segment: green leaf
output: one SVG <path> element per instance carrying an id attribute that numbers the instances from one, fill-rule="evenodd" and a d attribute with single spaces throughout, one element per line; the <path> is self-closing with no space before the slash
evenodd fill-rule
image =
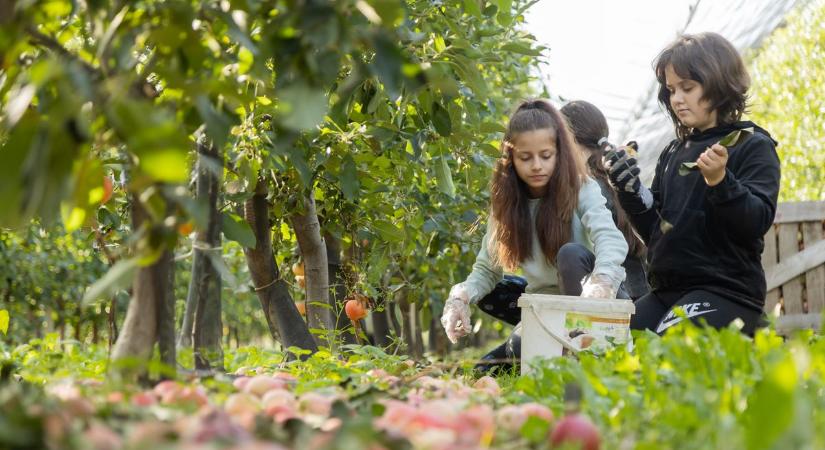
<path id="1" fill-rule="evenodd" d="M 524 438 L 533 443 L 538 443 L 546 440 L 550 426 L 549 422 L 536 416 L 530 415 L 520 429 L 520 433 Z"/>
<path id="2" fill-rule="evenodd" d="M 372 72 L 383 84 L 391 99 L 397 97 L 400 90 L 402 77 L 401 69 L 404 63 L 404 59 L 399 49 L 397 44 L 388 39 L 385 35 L 381 34 L 374 37 L 372 44 L 375 51 L 375 56 L 370 67 Z"/>
<path id="3" fill-rule="evenodd" d="M 456 69 L 465 83 L 472 89 L 476 96 L 482 97 L 486 97 L 488 93 L 488 87 L 483 77 L 476 66 L 476 63 L 464 56 L 459 54 L 454 54 L 454 60 L 456 65 Z"/>
<path id="4" fill-rule="evenodd" d="M 321 90 L 302 83 L 295 83 L 282 90 L 279 97 L 281 103 L 279 104 L 281 119 L 281 123 L 286 127 L 295 130 L 312 129 L 322 122 L 327 111 L 328 103 L 327 95 Z"/>
<path id="5" fill-rule="evenodd" d="M 399 242 L 404 240 L 405 236 L 404 230 L 400 229 L 390 222 L 385 220 L 377 220 L 372 223 L 372 226 L 377 233 L 381 236 L 381 238 L 388 242 Z"/>
<path id="6" fill-rule="evenodd" d="M 222 217 L 222 229 L 224 236 L 228 239 L 239 243 L 246 248 L 255 248 L 256 244 L 256 238 L 251 228 L 244 219 L 237 215 L 227 212 L 223 212 Z"/>
<path id="7" fill-rule="evenodd" d="M 481 18 L 482 14 L 480 5 L 478 0 L 464 0 L 464 7 L 465 13 L 472 15 L 478 18 Z"/>
<path id="8" fill-rule="evenodd" d="M 442 156 L 438 158 L 435 168 L 437 181 L 439 190 L 453 199 L 455 196 L 455 187 L 453 181 L 451 172 L 448 164 L 446 158 Z"/>
<path id="9" fill-rule="evenodd" d="M 25 162 L 36 140 L 39 125 L 33 112 L 25 114 L 23 120 L 8 134 L 0 138 L 0 145 L 3 162 L 0 166 L 0 196 L 5 206 L 0 209 L 0 226 L 17 227 L 25 219 L 21 213 L 25 202 L 23 194 L 24 189 L 30 189 L 31 181 L 25 183 L 21 180 Z"/>
<path id="10" fill-rule="evenodd" d="M 77 206 L 73 206 L 67 203 L 61 203 L 61 217 L 65 226 L 67 231 L 70 232 L 78 229 L 84 222 L 86 218 L 86 210 Z"/>
<path id="11" fill-rule="evenodd" d="M 177 183 L 187 181 L 189 176 L 189 166 L 186 153 L 179 148 L 161 148 L 154 151 L 150 151 L 141 155 L 140 162 L 140 166 L 142 170 L 154 179 L 158 181 Z"/>
<path id="12" fill-rule="evenodd" d="M 533 48 L 528 44 L 523 43 L 519 42 L 510 42 L 501 46 L 502 51 L 514 53 L 523 55 L 536 56 L 541 56 L 541 50 Z"/>
<path id="13" fill-rule="evenodd" d="M 224 280 L 230 288 L 237 288 L 237 283 L 236 278 L 233 276 L 225 262 L 222 255 L 219 251 L 204 251 L 205 255 L 222 280 Z"/>
<path id="14" fill-rule="evenodd" d="M 138 156 L 140 170 L 157 181 L 172 182 L 182 182 L 188 180 L 189 172 L 187 156 L 191 148 L 191 142 L 177 118 L 166 109 L 160 108 L 148 101 L 125 98 L 114 98 L 106 107 L 106 115 L 118 132 L 126 138 L 128 148 Z"/>
<path id="15" fill-rule="evenodd" d="M 698 166 L 696 162 L 683 162 L 680 166 L 678 172 L 680 176 L 685 176 L 689 174 L 690 172 L 699 170 Z"/>
<path id="16" fill-rule="evenodd" d="M 0 330 L 4 335 L 7 334 L 10 320 L 8 311 L 4 309 L 0 310 Z"/>
<path id="17" fill-rule="evenodd" d="M 9 129 L 13 128 L 27 110 L 37 91 L 35 84 L 28 84 L 20 88 L 16 88 L 9 93 L 9 98 L 4 108 L 5 124 L 3 125 Z"/>
<path id="18" fill-rule="evenodd" d="M 497 0 L 498 8 L 497 21 L 503 26 L 509 26 L 512 22 L 512 17 L 511 13 L 512 7 L 512 0 Z"/>
<path id="19" fill-rule="evenodd" d="M 298 173 L 300 179 L 304 187 L 309 188 L 312 184 L 313 173 L 307 161 L 306 155 L 302 149 L 295 146 L 291 146 L 286 149 L 291 163 L 294 168 Z"/>
<path id="20" fill-rule="evenodd" d="M 434 102 L 432 105 L 432 122 L 437 132 L 446 138 L 452 134 L 452 124 L 450 116 L 447 110 L 438 103 Z"/>
<path id="21" fill-rule="evenodd" d="M 747 129 L 736 130 L 728 134 L 717 143 L 725 147 L 730 147 L 738 145 L 742 141 L 748 136 L 753 133 L 753 128 L 745 128 Z"/>
<path id="22" fill-rule="evenodd" d="M 252 67 L 254 63 L 254 55 L 250 50 L 245 47 L 240 47 L 238 54 L 238 70 L 240 74 L 244 74 L 249 72 Z"/>
<path id="23" fill-rule="evenodd" d="M 167 186 L 163 188 L 164 196 L 174 203 L 181 207 L 188 217 L 192 219 L 198 229 L 207 229 L 209 218 L 209 206 L 204 198 L 196 198 L 191 195 L 188 190 L 182 189 L 178 186 Z"/>
<path id="24" fill-rule="evenodd" d="M 389 169 L 392 165 L 392 161 L 385 156 L 381 155 L 373 160 L 372 163 L 373 167 L 383 170 Z"/>
<path id="25" fill-rule="evenodd" d="M 373 9 L 381 19 L 382 24 L 386 26 L 393 27 L 403 18 L 404 14 L 402 3 L 396 0 L 367 0 L 367 2 Z"/>
<path id="26" fill-rule="evenodd" d="M 356 200 L 359 190 L 359 184 L 355 162 L 351 155 L 347 155 L 344 160 L 340 176 L 341 186 L 344 195 L 347 200 Z"/>
<path id="27" fill-rule="evenodd" d="M 198 95 L 195 101 L 198 112 L 206 125 L 206 134 L 213 142 L 218 149 L 222 148 L 229 134 L 231 126 L 230 120 L 221 112 L 215 109 L 209 99 L 204 95 Z"/>
<path id="28" fill-rule="evenodd" d="M 446 50 L 446 44 L 444 39 L 443 36 L 438 35 L 434 37 L 433 42 L 434 48 L 436 52 L 440 53 Z"/>
<path id="29" fill-rule="evenodd" d="M 132 282 L 135 272 L 138 268 L 139 258 L 129 258 L 131 259 L 121 260 L 114 264 L 104 276 L 89 287 L 85 293 L 82 302 L 85 305 L 97 300 L 109 297 L 118 290 L 126 288 Z"/>
<path id="30" fill-rule="evenodd" d="M 224 22 L 228 27 L 227 34 L 233 39 L 247 49 L 254 55 L 257 55 L 259 52 L 258 48 L 244 30 L 243 31 L 231 14 L 221 11 L 217 12 L 222 18 Z"/>
<path id="31" fill-rule="evenodd" d="M 382 91 L 378 90 L 373 96 L 370 100 L 367 106 L 366 110 L 367 114 L 373 115 L 385 99 Z"/>
<path id="32" fill-rule="evenodd" d="M 507 129 L 499 123 L 495 122 L 482 122 L 479 127 L 479 131 L 483 133 L 504 133 Z"/>
<path id="33" fill-rule="evenodd" d="M 771 448 L 776 441 L 790 426 L 794 418 L 794 394 L 797 382 L 797 374 L 794 362 L 789 353 L 783 359 L 768 369 L 764 379 L 758 384 L 752 396 L 744 413 L 744 419 L 747 423 L 746 432 L 747 448 L 756 450 Z"/>

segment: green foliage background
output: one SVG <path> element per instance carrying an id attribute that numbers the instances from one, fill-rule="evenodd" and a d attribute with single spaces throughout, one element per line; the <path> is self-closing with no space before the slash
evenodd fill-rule
<path id="1" fill-rule="evenodd" d="M 9 206 L 0 209 L 0 226 L 14 228 L 26 246 L 26 228 L 56 240 L 61 231 L 50 226 L 61 221 L 81 247 L 92 248 L 95 229 L 104 237 L 112 257 L 96 256 L 106 262 L 150 264 L 163 249 L 174 249 L 177 259 L 175 297 L 180 303 L 187 292 L 192 241 L 178 233 L 179 224 L 194 223 L 196 231 L 205 227 L 205 205 L 192 197 L 190 166 L 194 159 L 194 139 L 205 136 L 221 149 L 227 160 L 222 171 L 224 222 L 239 226 L 223 228 L 224 334 L 232 334 L 233 327 L 244 341 L 266 330 L 241 250 L 232 240 L 248 244 L 251 230 L 236 217 L 224 220 L 251 196 L 259 178 L 270 190 L 270 223 L 276 260 L 285 281 L 294 282 L 288 267 L 298 260 L 291 219 L 311 191 L 324 232 L 339 240 L 347 257 L 346 290 L 390 300 L 401 288 L 421 312 L 424 328 L 438 315 L 449 286 L 467 275 L 482 237 L 475 225 L 485 220 L 489 174 L 498 154 L 498 139 L 514 102 L 533 93 L 528 87 L 544 49 L 521 27 L 530 1 L 175 2 L 148 0 L 125 5 L 117 2 L 19 3 L 0 19 L 0 97 L 6 105 L 0 114 L 0 194 Z M 113 297 L 118 297 L 118 314 L 124 312 L 131 276 L 101 277 L 99 272 L 83 273 L 85 279 L 66 291 L 72 302 L 80 302 L 84 285 L 103 279 L 85 294 L 100 315 Z M 6 284 L 0 302 L 28 302 L 44 316 L 50 315 L 52 298 Z M 137 200 L 151 213 L 149 222 L 133 230 L 128 205 Z M 23 250 L 3 263 L 20 270 L 38 270 Z M 100 181 L 105 174 L 114 178 L 114 197 L 102 207 Z M 36 315 L 31 318 L 38 331 L 52 331 L 52 324 Z M 14 324 L 31 319 L 25 314 L 12 310 Z M 73 254 L 62 254 L 50 260 L 72 263 Z M 303 300 L 303 291 L 293 284 L 293 298 Z"/>
<path id="2" fill-rule="evenodd" d="M 815 0 L 802 6 L 787 16 L 784 26 L 775 31 L 757 51 L 749 68 L 752 79 L 751 98 L 752 105 L 750 117 L 754 122 L 768 130 L 779 143 L 777 150 L 781 159 L 782 177 L 779 201 L 825 200 L 825 82 L 825 8 L 825 1 Z"/>

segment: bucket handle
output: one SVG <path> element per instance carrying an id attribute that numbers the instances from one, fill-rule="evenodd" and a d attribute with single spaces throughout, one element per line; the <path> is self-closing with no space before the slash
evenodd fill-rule
<path id="1" fill-rule="evenodd" d="M 544 323 L 540 317 L 536 312 L 534 305 L 530 305 L 529 309 L 542 329 L 548 334 L 556 340 L 565 348 L 575 354 L 579 353 L 581 349 L 576 347 L 576 346 L 573 342 L 558 334 L 544 324 Z"/>

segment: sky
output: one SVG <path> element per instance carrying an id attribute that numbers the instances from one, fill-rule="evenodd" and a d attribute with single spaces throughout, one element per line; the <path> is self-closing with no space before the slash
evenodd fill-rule
<path id="1" fill-rule="evenodd" d="M 658 52 L 673 39 L 684 26 L 688 16 L 689 7 L 698 0 L 541 0 L 527 11 L 527 30 L 536 36 L 538 42 L 549 47 L 548 64 L 544 66 L 542 77 L 551 94 L 568 100 L 579 99 L 588 101 L 599 107 L 607 116 L 612 135 L 620 131 L 627 112 L 650 87 L 654 81 L 651 65 Z"/>

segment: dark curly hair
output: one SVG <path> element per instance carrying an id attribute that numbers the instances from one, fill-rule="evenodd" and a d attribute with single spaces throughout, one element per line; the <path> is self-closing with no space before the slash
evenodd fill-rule
<path id="1" fill-rule="evenodd" d="M 726 125 L 738 121 L 747 110 L 747 92 L 750 86 L 750 79 L 741 56 L 731 43 L 719 34 L 708 32 L 698 34 L 681 36 L 663 50 L 656 58 L 653 65 L 659 85 L 658 101 L 666 109 L 674 124 L 678 139 L 684 140 L 691 130 L 680 123 L 670 104 L 670 93 L 666 85 L 665 71 L 667 66 L 672 65 L 673 69 L 680 77 L 696 81 L 702 85 L 705 100 L 709 101 L 711 110 L 717 110 L 717 125 Z"/>

